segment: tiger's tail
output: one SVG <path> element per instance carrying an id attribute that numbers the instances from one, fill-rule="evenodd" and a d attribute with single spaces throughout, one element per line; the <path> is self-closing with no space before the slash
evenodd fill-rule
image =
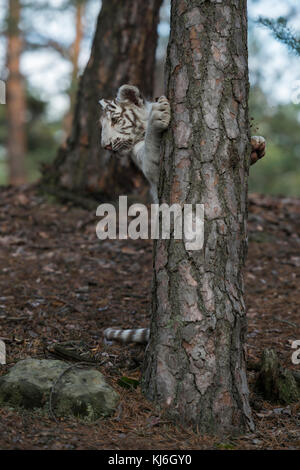
<path id="1" fill-rule="evenodd" d="M 105 340 L 112 341 L 116 341 L 120 342 L 124 344 L 131 343 L 138 343 L 142 344 L 144 343 L 148 343 L 150 334 L 150 328 L 128 329 L 124 330 L 115 328 L 108 328 L 103 332 Z"/>

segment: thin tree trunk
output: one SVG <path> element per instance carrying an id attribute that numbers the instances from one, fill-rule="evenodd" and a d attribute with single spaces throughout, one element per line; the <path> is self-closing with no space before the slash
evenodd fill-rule
<path id="1" fill-rule="evenodd" d="M 82 21 L 83 19 L 84 7 L 83 3 L 79 2 L 76 5 L 76 31 L 72 54 L 73 69 L 72 72 L 72 83 L 75 83 L 77 81 L 79 66 L 79 57 L 81 44 L 83 36 L 83 25 Z M 73 90 L 71 102 L 73 104 L 75 96 L 74 95 L 74 90 Z"/>
<path id="2" fill-rule="evenodd" d="M 98 20 L 90 58 L 80 82 L 71 134 L 65 146 L 60 149 L 56 159 L 51 167 L 44 170 L 44 182 L 56 186 L 62 186 L 76 192 L 102 192 L 112 196 L 125 191 L 129 193 L 135 186 L 140 184 L 141 178 L 138 171 L 129 160 L 114 157 L 110 158 L 110 153 L 100 148 L 100 128 L 99 124 L 100 108 L 98 102 L 100 98 L 110 98 L 114 97 L 119 86 L 125 83 L 130 83 L 138 86 L 148 98 L 152 95 L 156 46 L 157 40 L 157 27 L 162 0 L 127 0 L 123 2 L 116 0 L 103 0 L 102 7 Z"/>
<path id="3" fill-rule="evenodd" d="M 167 95 L 171 101 L 172 121 L 164 142 L 160 191 L 161 202 L 185 204 L 204 204 L 205 216 L 204 249 L 197 251 L 187 251 L 183 240 L 158 240 L 155 246 L 151 336 L 144 361 L 143 389 L 147 397 L 157 402 L 174 418 L 203 432 L 216 434 L 239 433 L 253 427 L 249 404 L 244 349 L 246 326 L 242 271 L 246 255 L 247 183 L 250 147 L 247 103 L 248 95 L 247 34 L 246 0 L 224 0 L 220 2 L 173 0 L 171 15 L 171 34 L 168 48 L 167 67 Z"/>
<path id="4" fill-rule="evenodd" d="M 9 7 L 8 25 L 7 36 L 7 66 L 8 70 L 7 91 L 7 103 L 6 108 L 8 132 L 7 150 L 9 171 L 9 183 L 13 185 L 19 185 L 26 183 L 25 158 L 26 147 L 25 128 L 26 100 L 24 81 L 20 71 L 20 59 L 23 48 L 23 42 L 19 27 L 21 8 L 19 0 L 9 0 Z"/>
<path id="5" fill-rule="evenodd" d="M 71 133 L 72 122 L 75 104 L 76 98 L 76 93 L 78 81 L 79 61 L 80 49 L 83 37 L 83 24 L 84 4 L 80 1 L 76 2 L 75 9 L 76 26 L 75 37 L 74 42 L 72 48 L 71 60 L 72 64 L 72 69 L 71 84 L 69 93 L 70 97 L 70 107 L 68 111 L 64 117 L 63 127 L 67 136 Z"/>

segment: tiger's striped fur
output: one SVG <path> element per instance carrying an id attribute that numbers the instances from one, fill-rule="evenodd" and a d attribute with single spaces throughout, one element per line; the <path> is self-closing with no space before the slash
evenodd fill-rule
<path id="1" fill-rule="evenodd" d="M 110 341 L 116 341 L 124 343 L 122 344 L 133 343 L 139 343 L 144 344 L 149 342 L 150 328 L 130 329 L 125 330 L 112 328 L 107 328 L 104 332 L 104 336 L 105 340 Z"/>

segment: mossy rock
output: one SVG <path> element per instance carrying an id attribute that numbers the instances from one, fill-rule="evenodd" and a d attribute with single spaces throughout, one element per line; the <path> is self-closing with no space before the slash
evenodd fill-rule
<path id="1" fill-rule="evenodd" d="M 280 369 L 278 379 L 278 393 L 279 401 L 284 404 L 289 404 L 300 400 L 300 396 L 296 381 L 291 371 L 287 369 Z"/>
<path id="2" fill-rule="evenodd" d="M 119 396 L 106 382 L 103 375 L 98 370 L 74 367 L 70 368 L 70 365 L 62 361 L 54 360 L 47 360 L 27 359 L 19 362 L 5 375 L 0 377 L 0 405 L 8 405 L 14 407 L 20 407 L 28 409 L 45 408 L 49 409 L 49 398 L 52 390 L 52 407 L 56 416 L 73 416 L 89 421 L 93 421 L 101 417 L 108 416 L 114 412 L 119 400 Z"/>
<path id="3" fill-rule="evenodd" d="M 271 349 L 264 349 L 262 357 L 260 370 L 256 385 L 256 391 L 261 394 L 267 400 L 275 403 L 288 404 L 298 401 L 300 396 L 296 381 L 291 371 L 282 367 L 279 363 L 277 355 L 275 351 Z"/>

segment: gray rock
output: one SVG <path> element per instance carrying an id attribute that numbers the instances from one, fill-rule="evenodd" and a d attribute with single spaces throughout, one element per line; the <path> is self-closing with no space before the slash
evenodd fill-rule
<path id="1" fill-rule="evenodd" d="M 70 365 L 62 361 L 56 360 L 47 360 L 27 359 L 19 362 L 9 370 L 7 374 L 0 377 L 0 403 L 15 407 L 21 407 L 29 409 L 42 408 L 49 409 L 49 401 L 51 393 L 52 408 L 56 416 L 74 416 L 89 421 L 93 421 L 101 417 L 108 416 L 112 414 L 118 404 L 119 396 L 105 381 L 104 376 L 98 371 L 94 369 L 85 369 L 73 366 L 70 370 Z"/>

